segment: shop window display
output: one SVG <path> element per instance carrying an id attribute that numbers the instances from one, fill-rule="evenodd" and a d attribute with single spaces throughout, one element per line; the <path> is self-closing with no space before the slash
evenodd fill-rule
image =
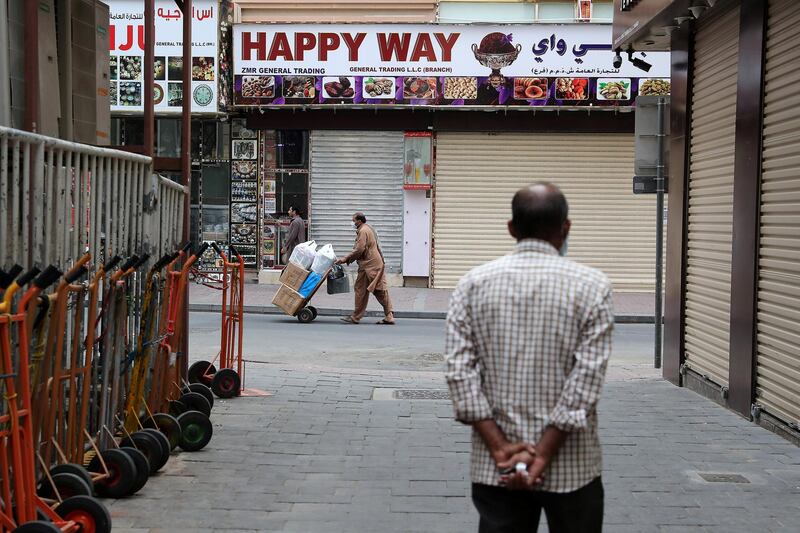
<path id="1" fill-rule="evenodd" d="M 308 225 L 308 193 L 309 187 L 308 132 L 297 130 L 261 131 L 262 159 L 261 200 L 261 268 L 273 268 L 286 264 L 288 258 L 282 257 L 280 251 L 290 222 L 288 214 L 289 207 L 294 207 L 300 210 L 304 219 Z"/>
<path id="2" fill-rule="evenodd" d="M 209 165 L 204 165 L 202 169 L 202 203 L 203 207 L 202 226 L 202 241 L 227 242 L 229 229 L 228 224 L 228 211 L 229 193 L 228 189 L 230 165 L 225 163 Z"/>
<path id="3" fill-rule="evenodd" d="M 258 251 L 259 235 L 258 231 L 259 209 L 259 164 L 261 160 L 261 153 L 257 132 L 247 129 L 244 120 L 235 120 L 232 125 L 231 139 L 230 198 L 229 243 L 234 246 L 242 257 L 247 268 L 255 268 L 258 264 Z"/>

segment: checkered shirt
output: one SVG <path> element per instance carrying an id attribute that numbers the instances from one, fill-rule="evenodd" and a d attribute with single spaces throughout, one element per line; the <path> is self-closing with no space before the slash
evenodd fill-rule
<path id="1" fill-rule="evenodd" d="M 452 296 L 447 322 L 447 379 L 457 420 L 467 424 L 492 418 L 511 442 L 537 442 L 548 424 L 570 433 L 547 470 L 541 490 L 562 493 L 580 489 L 601 474 L 601 449 L 597 431 L 596 406 L 601 392 L 611 348 L 613 317 L 610 282 L 602 272 L 561 257 L 553 246 L 546 242 L 532 239 L 522 241 L 511 254 L 474 269 L 463 277 Z M 477 432 L 472 433 L 471 479 L 474 483 L 498 485 L 498 469 L 488 449 Z"/>

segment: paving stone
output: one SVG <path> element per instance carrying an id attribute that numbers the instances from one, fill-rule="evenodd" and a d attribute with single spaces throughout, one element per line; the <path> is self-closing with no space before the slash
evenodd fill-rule
<path id="1" fill-rule="evenodd" d="M 137 497 L 108 503 L 118 532 L 190 531 L 419 532 L 476 531 L 478 519 L 470 501 L 469 456 L 471 437 L 469 428 L 452 420 L 449 403 L 425 400 L 380 402 L 370 400 L 372 387 L 403 388 L 443 388 L 442 378 L 426 373 L 325 371 L 299 366 L 255 365 L 248 367 L 248 386 L 275 392 L 269 398 L 241 398 L 216 404 L 212 416 L 216 434 L 204 452 L 174 454 L 163 473 L 153 477 Z M 800 508 L 800 452 L 796 447 L 687 390 L 680 389 L 656 378 L 608 382 L 599 410 L 604 454 L 604 483 L 606 491 L 606 530 L 613 533 L 675 531 L 795 531 Z M 739 473 L 752 481 L 748 484 L 704 483 L 696 472 Z"/>

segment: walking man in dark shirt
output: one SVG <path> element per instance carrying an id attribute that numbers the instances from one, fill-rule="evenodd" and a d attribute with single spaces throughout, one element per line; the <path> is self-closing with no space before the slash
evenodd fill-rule
<path id="1" fill-rule="evenodd" d="M 283 246 L 281 251 L 284 262 L 288 264 L 289 260 L 293 251 L 296 246 L 306 241 L 305 223 L 296 207 L 290 206 L 288 212 L 291 219 L 289 229 L 284 240 Z"/>
<path id="2" fill-rule="evenodd" d="M 513 253 L 468 272 L 453 293 L 447 323 L 447 378 L 457 420 L 473 427 L 471 466 L 472 498 L 480 516 L 479 533 L 535 532 L 543 509 L 552 533 L 597 533 L 602 529 L 604 496 L 601 480 L 601 455 L 596 412 L 611 349 L 613 322 L 610 282 L 602 272 L 562 257 L 570 227 L 566 198 L 556 186 L 542 183 L 520 190 L 513 199 L 509 231 L 518 243 Z"/>

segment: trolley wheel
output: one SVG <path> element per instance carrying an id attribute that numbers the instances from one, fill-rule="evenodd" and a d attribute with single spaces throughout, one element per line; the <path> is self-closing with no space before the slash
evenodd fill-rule
<path id="1" fill-rule="evenodd" d="M 69 463 L 64 464 L 60 464 L 52 467 L 49 472 L 50 472 L 51 476 L 62 473 L 68 473 L 78 475 L 88 484 L 90 488 L 93 487 L 93 480 L 91 475 L 85 467 L 79 464 Z"/>
<path id="2" fill-rule="evenodd" d="M 136 478 L 130 493 L 127 495 L 132 495 L 140 491 L 146 484 L 149 478 L 150 465 L 145 455 L 139 450 L 135 448 L 126 446 L 119 449 L 125 453 L 134 461 L 136 468 Z"/>
<path id="3" fill-rule="evenodd" d="M 219 397 L 225 399 L 240 395 L 241 389 L 241 378 L 235 370 L 231 369 L 220 369 L 214 376 L 211 387 L 213 392 Z"/>
<path id="4" fill-rule="evenodd" d="M 170 414 L 162 413 L 157 413 L 145 421 L 143 425 L 147 428 L 152 428 L 157 429 L 167 437 L 170 445 L 170 451 L 174 450 L 179 445 L 180 441 L 181 429 L 176 417 Z"/>
<path id="5" fill-rule="evenodd" d="M 109 476 L 100 478 L 94 482 L 94 489 L 100 497 L 121 498 L 129 494 L 136 480 L 137 475 L 136 466 L 132 459 L 124 452 L 118 449 L 113 448 L 102 451 L 101 455 L 108 469 Z M 89 471 L 94 472 L 104 472 L 99 456 L 94 456 L 88 466 Z"/>
<path id="6" fill-rule="evenodd" d="M 201 383 L 210 387 L 212 375 L 216 372 L 216 367 L 208 361 L 199 360 L 191 365 L 188 370 L 188 381 L 191 383 Z"/>
<path id="7" fill-rule="evenodd" d="M 58 499 L 58 495 L 62 498 L 66 498 L 79 495 L 88 496 L 92 496 L 92 487 L 79 475 L 72 473 L 62 472 L 51 476 L 53 484 L 45 477 L 40 483 L 37 493 L 40 497 L 47 499 Z M 57 494 L 53 486 L 57 489 Z"/>
<path id="8" fill-rule="evenodd" d="M 191 383 L 188 385 L 183 387 L 182 392 L 184 394 L 190 392 L 195 392 L 201 394 L 208 400 L 211 407 L 213 410 L 214 402 L 214 393 L 213 395 L 210 383 L 208 386 L 201 383 Z M 213 376 L 211 382 L 213 384 Z"/>
<path id="9" fill-rule="evenodd" d="M 171 400 L 168 402 L 169 406 L 169 414 L 177 418 L 181 414 L 188 410 L 187 406 L 182 402 L 178 400 Z"/>
<path id="10" fill-rule="evenodd" d="M 137 431 L 130 435 L 123 438 L 120 442 L 120 447 L 132 447 L 141 451 L 147 459 L 149 464 L 149 474 L 154 474 L 161 468 L 163 459 L 165 452 L 160 441 L 150 434 L 142 431 Z"/>
<path id="11" fill-rule="evenodd" d="M 159 466 L 159 470 L 165 466 L 169 459 L 171 451 L 170 443 L 169 440 L 164 433 L 155 428 L 145 428 L 139 432 L 147 433 L 154 437 L 159 443 L 163 452 L 162 459 L 162 463 L 164 463 Z"/>
<path id="12" fill-rule="evenodd" d="M 316 307 L 312 306 L 308 306 L 307 308 L 311 311 L 313 315 L 313 319 L 316 319 L 318 316 L 318 310 Z"/>
<path id="13" fill-rule="evenodd" d="M 207 415 L 198 411 L 188 411 L 178 417 L 182 432 L 180 445 L 183 450 L 191 452 L 200 450 L 206 446 L 212 438 L 213 432 L 213 427 L 210 420 Z"/>
<path id="14" fill-rule="evenodd" d="M 199 411 L 209 417 L 211 412 L 211 407 L 209 402 L 202 394 L 193 392 L 184 393 L 179 400 L 187 406 L 188 411 Z"/>
<path id="15" fill-rule="evenodd" d="M 42 520 L 38 521 L 34 521 L 25 523 L 14 529 L 12 533 L 61 533 L 61 529 L 51 522 Z"/>
<path id="16" fill-rule="evenodd" d="M 112 524 L 110 513 L 107 509 L 101 502 L 94 498 L 86 496 L 75 496 L 65 500 L 55 508 L 55 511 L 62 519 L 75 522 L 79 527 L 78 531 L 88 533 L 110 533 Z"/>
<path id="17" fill-rule="evenodd" d="M 313 311 L 307 307 L 302 309 L 297 313 L 297 317 L 298 321 L 305 324 L 313 321 L 315 317 Z"/>

